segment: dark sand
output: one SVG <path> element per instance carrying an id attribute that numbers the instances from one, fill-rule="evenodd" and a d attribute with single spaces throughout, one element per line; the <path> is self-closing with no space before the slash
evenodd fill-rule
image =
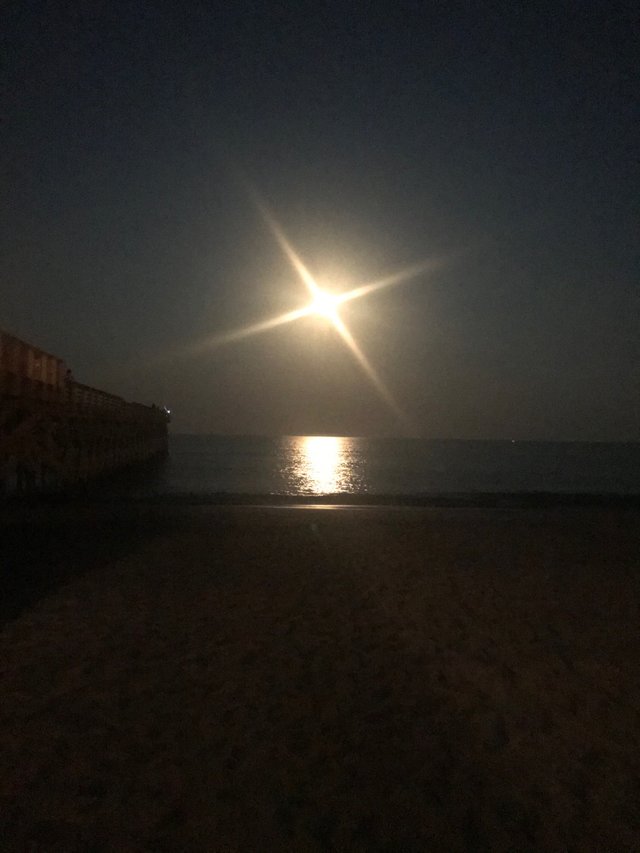
<path id="1" fill-rule="evenodd" d="M 4 529 L 3 571 L 23 571 L 24 585 L 8 579 L 0 654 L 3 692 L 0 714 L 0 845 L 3 851 L 324 851 L 537 850 L 616 851 L 640 849 L 640 583 L 639 512 L 619 509 L 385 509 L 161 508 L 134 511 L 130 518 L 56 515 L 33 529 L 17 557 L 18 527 Z"/>

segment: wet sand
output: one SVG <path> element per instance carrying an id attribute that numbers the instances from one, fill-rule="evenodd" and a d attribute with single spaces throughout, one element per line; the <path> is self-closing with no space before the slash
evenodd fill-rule
<path id="1" fill-rule="evenodd" d="M 24 565 L 25 589 L 14 581 L 0 641 L 3 694 L 0 712 L 0 836 L 5 851 L 504 850 L 636 850 L 640 844 L 640 512 L 621 508 L 453 509 L 155 508 L 109 517 L 52 515 L 17 553 L 16 527 L 5 533 L 5 571 Z"/>

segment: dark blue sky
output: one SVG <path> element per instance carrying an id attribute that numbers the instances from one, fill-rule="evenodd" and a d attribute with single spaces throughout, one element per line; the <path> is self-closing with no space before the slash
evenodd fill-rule
<path id="1" fill-rule="evenodd" d="M 334 331 L 319 319 L 307 319 L 245 342 L 187 355 L 184 348 L 204 337 L 287 310 L 304 302 L 304 291 L 252 204 L 239 174 L 264 196 L 311 271 L 324 281 L 361 283 L 425 258 L 440 258 L 439 269 L 344 307 L 343 317 L 409 418 L 417 435 L 466 438 L 637 439 L 640 434 L 640 301 L 638 285 L 638 19 L 632 3 L 208 3 L 92 3 L 20 3 L 3 12 L 3 100 L 0 326 L 66 358 L 77 378 L 132 398 L 171 405 L 177 430 L 264 433 L 394 434 L 400 427 Z"/>

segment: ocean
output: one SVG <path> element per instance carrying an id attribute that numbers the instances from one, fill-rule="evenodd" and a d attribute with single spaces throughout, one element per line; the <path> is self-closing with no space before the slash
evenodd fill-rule
<path id="1" fill-rule="evenodd" d="M 251 437 L 171 434 L 169 456 L 132 487 L 138 496 L 233 495 L 319 496 L 331 494 L 409 496 L 486 493 L 640 494 L 640 443 L 567 443 L 515 441 L 442 441 L 415 439 L 337 437 L 321 436 Z"/>

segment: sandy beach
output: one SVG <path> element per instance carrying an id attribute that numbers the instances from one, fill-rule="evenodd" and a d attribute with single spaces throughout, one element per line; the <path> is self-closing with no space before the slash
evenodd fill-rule
<path id="1" fill-rule="evenodd" d="M 32 538 L 21 547 L 14 527 L 5 531 L 3 568 L 7 593 L 0 647 L 3 693 L 0 714 L 0 830 L 3 851 L 336 851 L 517 850 L 631 851 L 640 848 L 640 512 L 621 508 L 550 508 L 546 509 L 154 507 L 96 520 L 90 513 L 34 526 Z"/>

